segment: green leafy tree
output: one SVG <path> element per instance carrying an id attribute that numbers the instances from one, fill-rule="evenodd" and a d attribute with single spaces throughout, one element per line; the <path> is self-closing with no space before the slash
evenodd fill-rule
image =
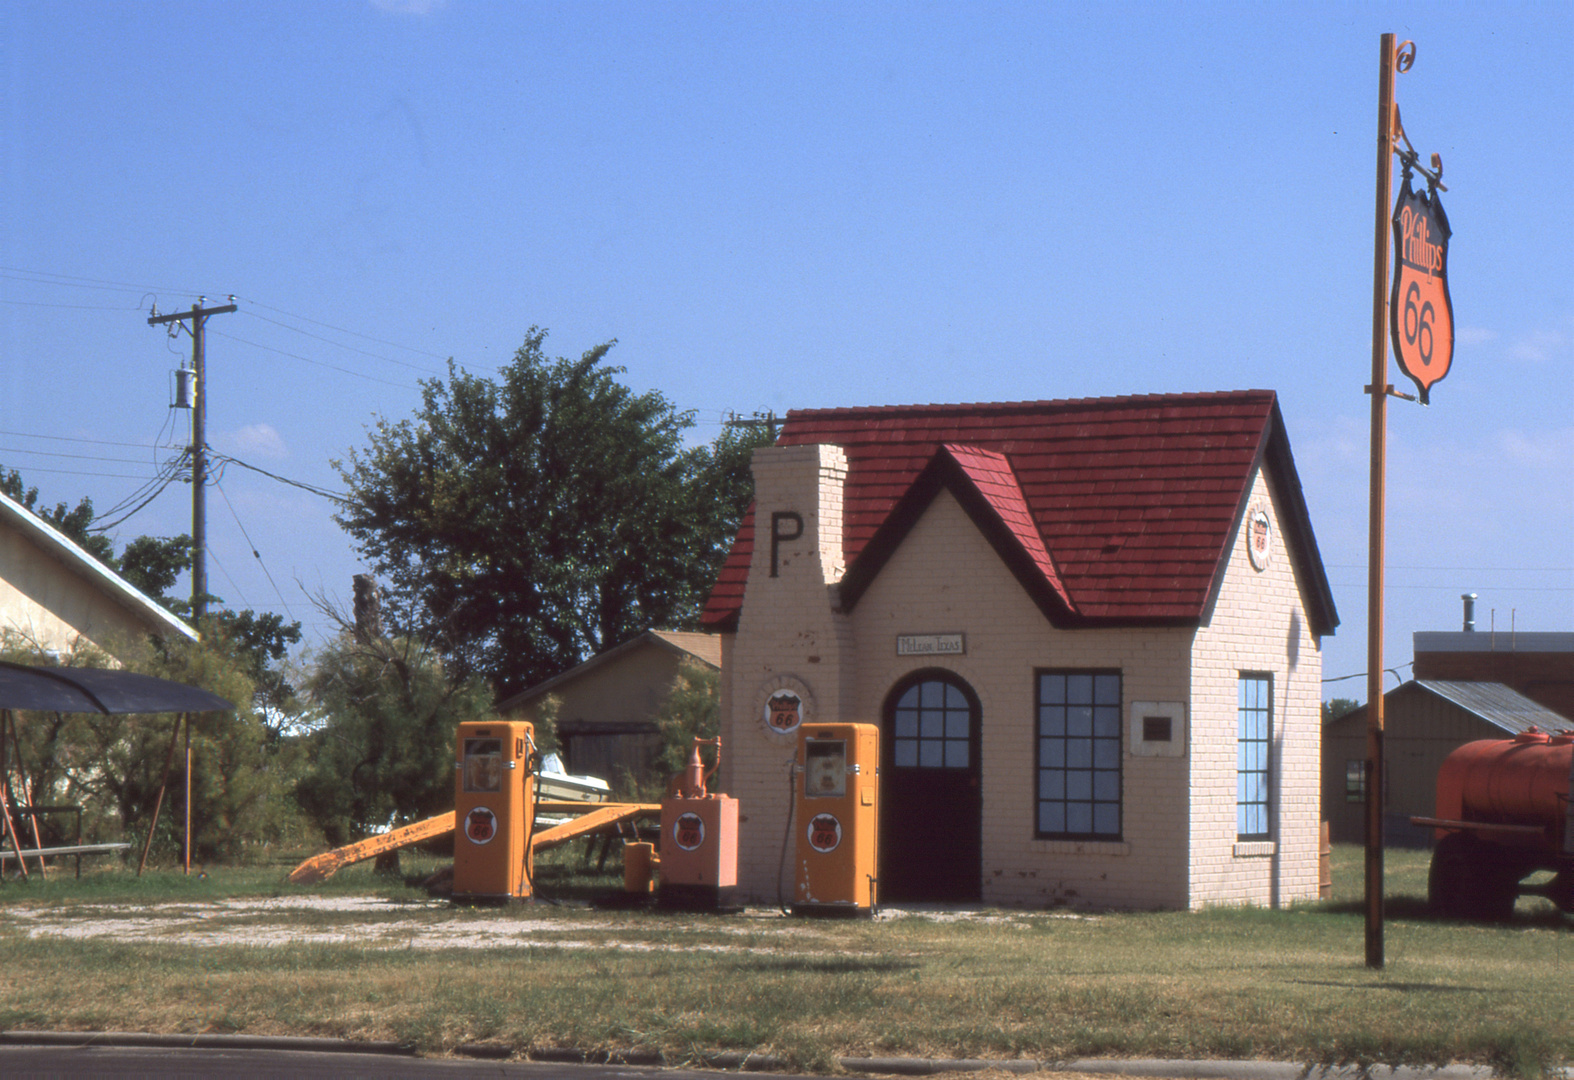
<path id="1" fill-rule="evenodd" d="M 686 449 L 683 437 L 694 421 L 656 392 L 636 393 L 617 380 L 622 369 L 606 364 L 610 341 L 573 360 L 546 357 L 545 332 L 533 327 L 513 359 L 494 379 L 474 376 L 451 364 L 448 377 L 423 383 L 423 403 L 412 418 L 394 422 L 380 418 L 368 432 L 368 443 L 337 464 L 350 498 L 338 519 L 387 585 L 388 611 L 400 631 L 435 643 L 458 680 L 482 673 L 501 696 L 528 687 L 653 626 L 693 626 L 745 505 L 751 433 L 728 432 L 710 448 Z"/>
<path id="2" fill-rule="evenodd" d="M 481 678 L 451 680 L 440 657 L 415 639 L 358 634 L 341 620 L 342 632 L 312 658 L 304 689 L 322 723 L 308 738 L 307 755 L 312 763 L 294 788 L 300 806 L 334 846 L 453 808 L 454 733 L 460 722 L 493 718 L 490 690 Z"/>
<path id="3" fill-rule="evenodd" d="M 710 666 L 686 660 L 679 668 L 668 696 L 656 714 L 655 720 L 661 739 L 661 750 L 655 762 L 657 774 L 667 776 L 682 771 L 688 764 L 695 738 L 710 739 L 719 734 L 719 673 Z M 708 756 L 704 759 L 709 762 L 714 759 Z"/>
<path id="4" fill-rule="evenodd" d="M 117 568 L 112 543 L 106 536 L 88 531 L 95 517 L 91 498 L 82 497 L 74 508 L 63 501 L 52 508 L 38 506 L 39 488 L 27 486 L 18 471 L 0 466 L 0 491 L 54 527 L 102 562 L 113 568 Z"/>
<path id="5" fill-rule="evenodd" d="M 183 617 L 189 615 L 190 603 L 170 596 L 180 575 L 191 568 L 193 542 L 190 536 L 183 534 L 175 537 L 165 538 L 140 536 L 127 543 L 116 562 L 111 563 L 129 582 L 147 595 L 156 599 L 174 613 Z M 105 539 L 99 534 L 94 534 L 96 539 Z"/>
<path id="6" fill-rule="evenodd" d="M 1362 703 L 1353 699 L 1335 697 L 1322 702 L 1321 711 L 1321 718 L 1323 725 L 1336 720 L 1355 709 L 1360 707 Z"/>

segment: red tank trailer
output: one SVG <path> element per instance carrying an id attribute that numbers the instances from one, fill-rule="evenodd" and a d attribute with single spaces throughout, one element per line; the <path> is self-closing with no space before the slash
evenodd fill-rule
<path id="1" fill-rule="evenodd" d="M 1447 918 L 1503 920 L 1511 916 L 1516 898 L 1522 893 L 1545 895 L 1564 911 L 1574 913 L 1574 808 L 1569 797 L 1574 784 L 1574 730 L 1551 735 L 1533 728 L 1511 739 L 1473 741 L 1458 748 L 1444 760 L 1437 778 L 1436 817 L 1412 817 L 1413 824 L 1435 827 L 1437 839 L 1429 875 L 1429 904 L 1433 912 Z M 1545 884 L 1521 885 L 1524 878 L 1546 870 L 1555 876 Z"/>

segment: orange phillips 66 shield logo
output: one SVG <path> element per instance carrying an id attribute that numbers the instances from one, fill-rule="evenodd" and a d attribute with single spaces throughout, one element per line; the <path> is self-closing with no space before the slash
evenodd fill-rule
<path id="1" fill-rule="evenodd" d="M 464 824 L 464 836 L 474 844 L 481 845 L 489 843 L 497 833 L 497 820 L 495 814 L 489 809 L 483 806 L 478 806 L 471 809 L 467 815 Z"/>
<path id="2" fill-rule="evenodd" d="M 1417 384 L 1421 404 L 1428 403 L 1430 387 L 1449 373 L 1454 342 L 1453 315 L 1447 281 L 1447 249 L 1451 231 L 1435 188 L 1419 194 L 1413 190 L 1407 169 L 1393 215 L 1395 265 L 1389 309 L 1391 338 L 1400 369 Z"/>
<path id="3" fill-rule="evenodd" d="M 842 827 L 838 819 L 830 814 L 823 813 L 817 815 L 810 821 L 807 832 L 809 844 L 815 850 L 822 853 L 832 852 L 838 847 L 842 836 Z"/>
<path id="4" fill-rule="evenodd" d="M 677 846 L 686 851 L 697 850 L 704 843 L 705 829 L 703 819 L 690 811 L 679 816 L 674 824 L 673 831 L 673 839 Z"/>

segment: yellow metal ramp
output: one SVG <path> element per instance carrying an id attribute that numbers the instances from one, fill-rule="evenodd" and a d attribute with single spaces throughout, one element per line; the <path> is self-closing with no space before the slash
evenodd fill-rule
<path id="1" fill-rule="evenodd" d="M 288 880 L 295 884 L 314 884 L 326 880 L 342 868 L 378 855 L 428 840 L 455 830 L 455 814 L 451 811 L 308 858 L 290 873 Z M 588 803 L 576 801 L 542 800 L 534 806 L 538 814 L 581 814 L 576 818 L 537 832 L 530 841 L 533 852 L 544 851 L 582 836 L 586 836 L 644 815 L 660 815 L 660 804 L 616 803 Z"/>

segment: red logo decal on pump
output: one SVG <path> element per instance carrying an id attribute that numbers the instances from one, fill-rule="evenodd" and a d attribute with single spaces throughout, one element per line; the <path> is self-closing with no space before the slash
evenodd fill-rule
<path id="1" fill-rule="evenodd" d="M 704 821 L 695 813 L 684 813 L 676 819 L 673 829 L 673 838 L 677 846 L 687 851 L 694 851 L 703 844 L 705 833 Z"/>
<path id="2" fill-rule="evenodd" d="M 814 850 L 824 853 L 834 851 L 839 845 L 842 835 L 842 828 L 839 821 L 834 815 L 824 813 L 816 815 L 809 823 L 807 836 L 810 845 Z"/>
<path id="3" fill-rule="evenodd" d="M 483 806 L 477 806 L 470 810 L 465 819 L 464 826 L 464 834 L 468 840 L 478 845 L 483 845 L 491 841 L 497 833 L 497 820 L 495 814 L 489 809 Z"/>

